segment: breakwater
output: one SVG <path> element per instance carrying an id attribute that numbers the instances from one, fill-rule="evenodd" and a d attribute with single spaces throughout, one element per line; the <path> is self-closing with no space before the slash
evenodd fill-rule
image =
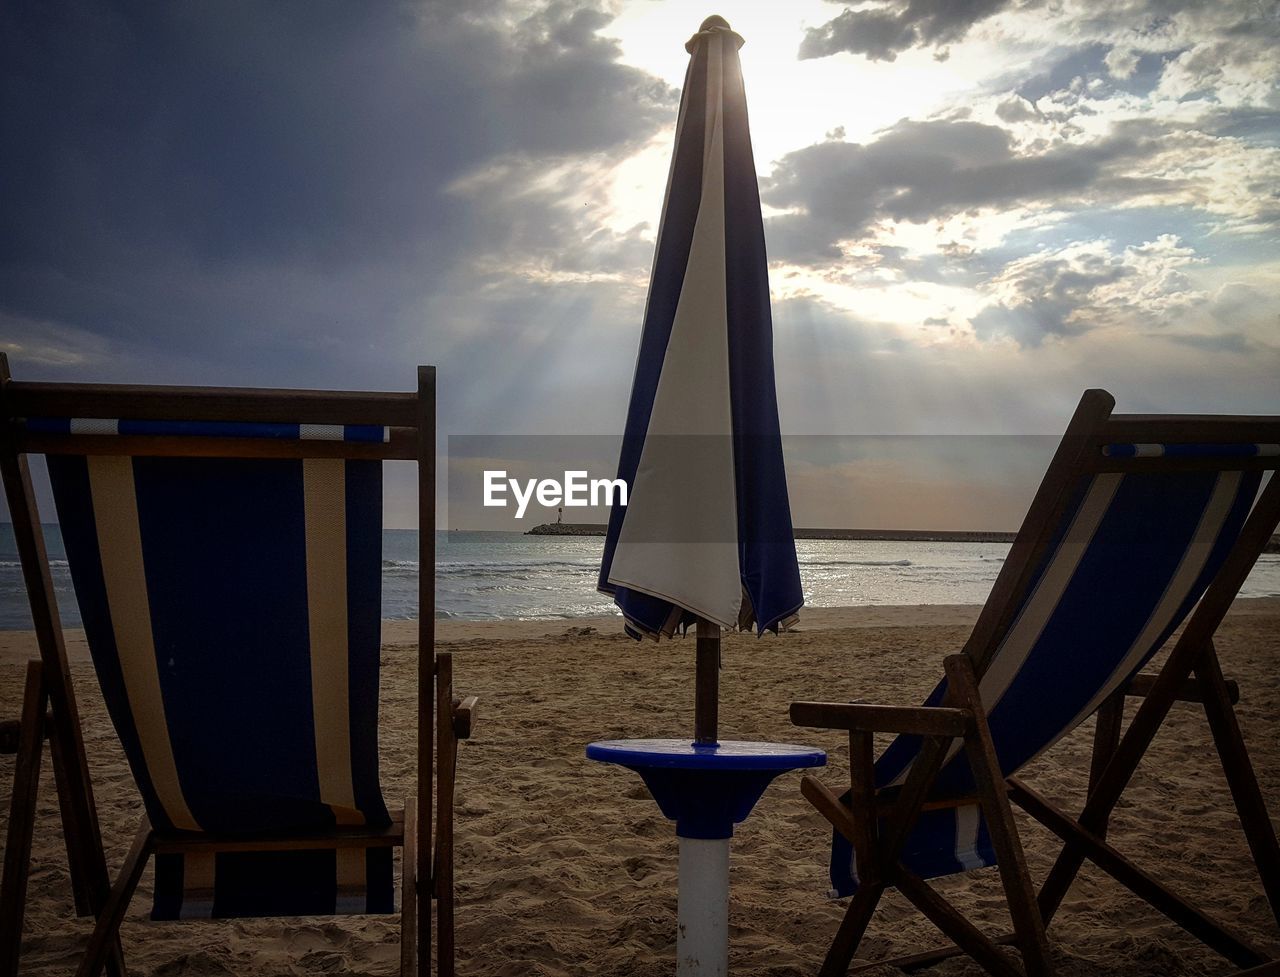
<path id="1" fill-rule="evenodd" d="M 1008 543 L 1013 541 L 1016 534 L 1011 532 L 931 530 L 796 528 L 793 535 L 799 540 L 839 540 Z M 554 523 L 538 525 L 527 531 L 525 535 L 542 536 L 600 537 L 606 536 L 607 524 L 587 523 Z M 1263 550 L 1267 553 L 1280 553 L 1280 535 L 1274 535 Z"/>
<path id="2" fill-rule="evenodd" d="M 865 540 L 888 541 L 962 542 L 1007 543 L 1014 541 L 1015 533 L 1008 532 L 928 530 L 797 528 L 794 533 L 796 539 L 817 540 Z M 554 523 L 538 525 L 527 531 L 525 535 L 546 536 L 601 537 L 606 535 L 607 525 L 592 523 Z"/>

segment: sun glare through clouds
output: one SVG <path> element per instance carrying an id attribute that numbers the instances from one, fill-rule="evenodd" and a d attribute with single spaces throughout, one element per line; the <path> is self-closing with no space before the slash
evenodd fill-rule
<path id="1" fill-rule="evenodd" d="M 720 14 L 746 39 L 741 53 L 770 266 L 778 392 L 788 431 L 1057 431 L 1085 387 L 1109 386 L 1124 410 L 1265 413 L 1276 409 L 1280 355 L 1280 156 L 1277 0 L 1052 0 L 922 3 L 915 0 L 492 0 L 475 4 L 411 2 L 338 5 L 321 18 L 286 4 L 259 18 L 232 4 L 149 8 L 140 21 L 119 11 L 31 16 L 28 48 L 49 55 L 0 63 L 7 89 L 33 95 L 0 105 L 1 120 L 28 151 L 0 159 L 8 257 L 0 259 L 0 338 L 41 379 L 400 388 L 404 363 L 434 361 L 451 381 L 440 423 L 455 430 L 609 432 L 622 425 L 669 167 L 688 39 L 707 15 Z M 102 114 L 103 96 L 131 111 Z"/>
<path id="2" fill-rule="evenodd" d="M 923 51 L 909 51 L 892 62 L 875 62 L 850 56 L 802 60 L 795 55 L 807 31 L 830 17 L 832 6 L 825 0 L 781 4 L 764 0 L 729 0 L 714 7 L 746 41 L 740 55 L 747 89 L 753 147 L 759 176 L 766 183 L 776 162 L 797 149 L 828 141 L 855 143 L 873 140 L 880 131 L 905 118 L 927 116 L 956 94 L 974 86 L 991 64 L 964 58 L 964 64 Z M 854 238 L 838 245 L 852 267 L 837 272 L 777 261 L 772 287 L 776 298 L 811 296 L 886 324 L 903 323 L 902 336 L 935 343 L 940 337 L 936 328 L 918 336 L 924 319 L 975 314 L 981 304 L 970 291 L 941 285 L 903 285 L 888 274 L 859 274 L 858 241 Z M 625 5 L 604 33 L 619 40 L 623 61 L 655 75 L 679 91 L 689 59 L 681 40 L 698 27 L 695 7 L 684 0 Z M 668 172 L 675 119 L 670 130 L 661 132 L 640 151 L 614 167 L 603 220 L 620 234 L 644 224 L 644 239 L 654 240 Z M 991 247 L 1025 219 L 1022 215 L 1003 214 L 986 220 L 963 214 L 939 223 L 881 222 L 873 231 L 875 242 L 916 255 L 930 255 L 945 247 Z M 766 195 L 762 208 L 767 219 L 788 214 L 793 209 L 771 205 Z"/>
<path id="3" fill-rule="evenodd" d="M 1186 11 L 1169 20 L 1137 9 L 1114 18 L 1068 2 L 1055 17 L 1013 4 L 947 32 L 944 10 L 892 39 L 840 33 L 842 18 L 896 16 L 909 25 L 916 9 L 893 3 L 847 8 L 822 0 L 785 3 L 728 0 L 704 11 L 683 0 L 621 4 L 601 35 L 617 40 L 621 60 L 680 90 L 688 58 L 682 44 L 705 14 L 720 13 L 746 41 L 741 53 L 770 256 L 775 307 L 818 302 L 867 334 L 874 345 L 1033 347 L 1107 329 L 1121 343 L 1140 322 L 1147 329 L 1177 321 L 1193 333 L 1212 328 L 1233 291 L 1233 275 L 1205 255 L 1274 238 L 1274 214 L 1262 205 L 1268 173 L 1280 176 L 1280 149 L 1247 136 L 1260 109 L 1277 101 L 1274 73 L 1268 77 L 1251 42 L 1232 52 L 1204 35 L 1237 15 Z M 635 233 L 652 247 L 670 159 L 674 117 L 641 148 L 612 167 L 599 217 L 615 234 Z M 1264 252 L 1246 250 L 1259 283 L 1276 277 L 1273 262 L 1257 264 Z M 1230 110 L 1241 117 L 1234 129 L 1220 120 Z M 829 45 L 814 56 L 814 37 L 825 36 Z M 1275 22 L 1254 25 L 1275 34 Z"/>

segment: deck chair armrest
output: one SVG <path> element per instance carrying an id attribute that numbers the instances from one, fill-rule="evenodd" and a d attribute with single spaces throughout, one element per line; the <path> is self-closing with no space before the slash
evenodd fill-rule
<path id="1" fill-rule="evenodd" d="M 1125 695 L 1144 698 L 1150 694 L 1158 676 L 1153 674 L 1139 674 L 1133 678 L 1125 690 Z M 1204 702 L 1204 697 L 1200 681 L 1194 678 L 1187 678 L 1179 685 L 1176 697 L 1177 701 L 1190 702 Z M 1226 680 L 1225 684 L 1230 702 L 1233 706 L 1239 702 L 1239 684 L 1234 680 Z"/>
<path id="2" fill-rule="evenodd" d="M 813 775 L 805 775 L 801 781 L 801 793 L 832 825 L 839 832 L 857 848 L 863 844 L 864 833 L 854 813 L 828 788 Z"/>
<path id="3" fill-rule="evenodd" d="M 475 722 L 478 717 L 478 696 L 469 696 L 462 698 L 454 698 L 452 705 L 452 718 L 454 734 L 457 739 L 469 739 Z"/>
<path id="4" fill-rule="evenodd" d="M 970 727 L 973 718 L 969 710 L 944 707 L 907 707 L 858 703 L 835 703 L 798 701 L 790 705 L 790 718 L 794 725 L 817 728 L 851 730 L 867 732 L 898 733 L 962 737 Z"/>

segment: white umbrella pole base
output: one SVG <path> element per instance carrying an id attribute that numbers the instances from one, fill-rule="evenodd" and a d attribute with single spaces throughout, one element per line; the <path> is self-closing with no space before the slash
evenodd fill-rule
<path id="1" fill-rule="evenodd" d="M 666 817 L 676 822 L 679 850 L 677 977 L 723 977 L 727 974 L 729 854 L 733 825 L 743 822 L 770 782 L 783 771 L 825 765 L 826 753 L 807 747 L 770 743 L 723 741 L 716 744 L 702 744 L 676 739 L 598 741 L 587 746 L 586 755 L 591 759 L 625 766 L 638 772 Z"/>
<path id="2" fill-rule="evenodd" d="M 730 839 L 700 839 L 679 837 L 678 899 L 677 977 L 728 977 L 728 898 Z"/>

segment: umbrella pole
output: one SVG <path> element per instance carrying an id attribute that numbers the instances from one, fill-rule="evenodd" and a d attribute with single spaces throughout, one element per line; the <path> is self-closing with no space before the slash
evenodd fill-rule
<path id="1" fill-rule="evenodd" d="M 679 836 L 677 977 L 725 977 L 727 972 L 728 936 L 729 837 L 707 839 Z M 721 644 L 721 627 L 700 617 L 696 622 L 695 745 L 718 745 L 718 686 Z"/>
<path id="2" fill-rule="evenodd" d="M 713 622 L 698 617 L 696 624 L 696 688 L 695 711 L 695 744 L 713 745 L 718 742 L 718 684 L 720 661 L 721 628 Z"/>

